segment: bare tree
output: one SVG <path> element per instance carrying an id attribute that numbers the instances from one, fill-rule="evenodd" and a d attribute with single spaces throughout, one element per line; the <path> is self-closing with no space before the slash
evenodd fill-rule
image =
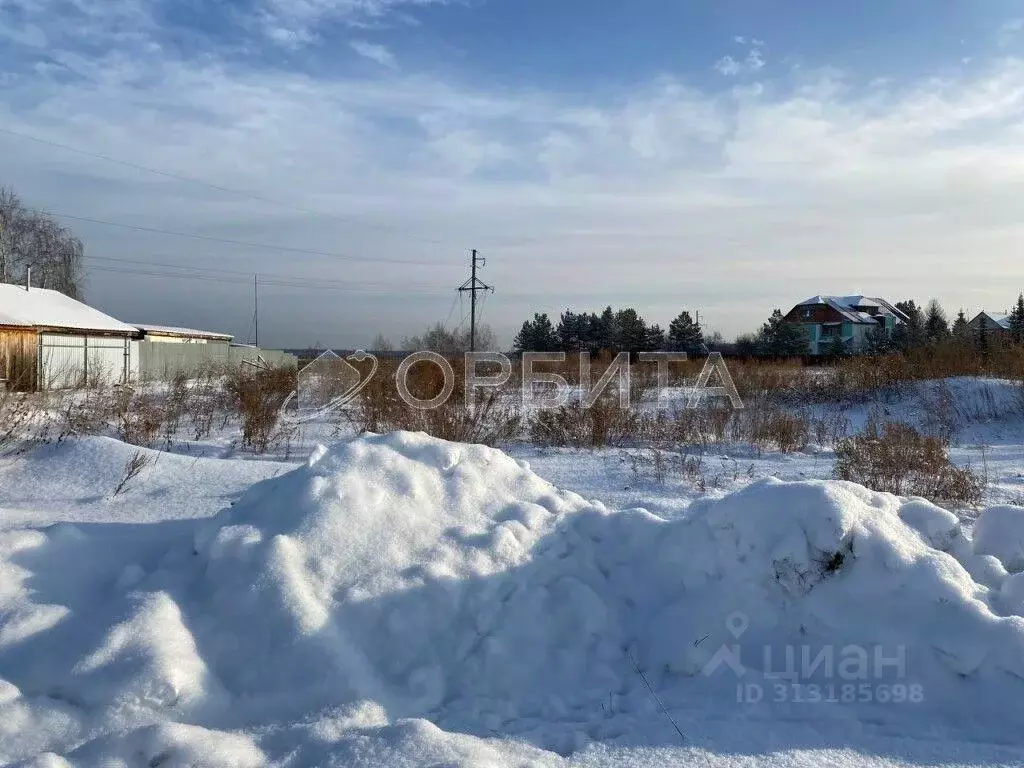
<path id="1" fill-rule="evenodd" d="M 0 186 L 0 282 L 24 282 L 28 269 L 32 270 L 33 284 L 62 292 L 74 298 L 81 298 L 84 279 L 83 271 L 84 245 L 71 231 L 58 224 L 53 218 L 26 208 L 14 190 Z"/>

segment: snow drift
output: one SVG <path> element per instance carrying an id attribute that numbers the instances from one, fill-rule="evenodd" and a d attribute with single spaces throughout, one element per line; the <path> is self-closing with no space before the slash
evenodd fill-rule
<path id="1" fill-rule="evenodd" d="M 697 502 L 683 519 L 667 521 L 640 510 L 614 511 L 557 489 L 500 451 L 400 433 L 362 438 L 317 451 L 305 467 L 255 485 L 233 506 L 211 519 L 139 526 L 63 526 L 0 535 L 0 762 L 47 756 L 50 762 L 255 765 L 288 759 L 290 765 L 556 765 L 591 744 L 662 745 L 680 741 L 645 686 L 654 688 L 688 738 L 702 739 L 707 718 L 814 720 L 824 732 L 870 727 L 883 734 L 961 733 L 964 738 L 1016 742 L 1019 722 L 1010 704 L 1024 694 L 1024 588 L 991 556 L 976 554 L 953 515 L 922 500 L 903 500 L 840 481 L 760 482 L 724 498 Z M 808 701 L 811 688 L 836 688 L 834 701 Z M 762 700 L 737 700 L 751 685 L 762 688 Z M 848 700 L 841 685 L 867 685 Z M 892 696 L 913 686 L 920 696 Z"/>

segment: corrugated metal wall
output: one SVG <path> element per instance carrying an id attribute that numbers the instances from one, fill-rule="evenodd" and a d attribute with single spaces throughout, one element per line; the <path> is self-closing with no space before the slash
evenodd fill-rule
<path id="1" fill-rule="evenodd" d="M 91 336 L 55 334 L 40 334 L 39 341 L 41 388 L 56 389 L 79 387 L 87 383 L 122 383 L 138 378 L 138 342 L 122 337 Z"/>
<path id="2" fill-rule="evenodd" d="M 256 362 L 259 357 L 270 366 L 297 367 L 297 358 L 293 355 L 280 351 L 231 346 L 225 343 L 191 344 L 173 344 L 141 341 L 139 349 L 141 379 L 167 382 L 180 373 L 190 377 L 212 369 L 241 365 L 243 361 Z"/>

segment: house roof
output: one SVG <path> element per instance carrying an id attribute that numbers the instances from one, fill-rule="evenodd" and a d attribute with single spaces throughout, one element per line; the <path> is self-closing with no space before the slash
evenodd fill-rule
<path id="1" fill-rule="evenodd" d="M 22 285 L 0 284 L 0 326 L 51 328 L 137 335 L 138 328 L 122 322 L 96 309 L 56 291 L 35 287 L 27 289 Z"/>
<path id="2" fill-rule="evenodd" d="M 835 296 L 818 295 L 801 302 L 796 306 L 815 305 L 823 304 L 829 306 L 838 312 L 847 320 L 854 323 L 877 325 L 876 317 L 862 311 L 857 310 L 858 307 L 877 307 L 880 314 L 889 315 L 903 321 L 908 319 L 904 313 L 883 299 L 861 295 Z"/>
<path id="3" fill-rule="evenodd" d="M 1010 330 L 1010 315 L 1003 313 L 995 313 L 982 310 L 971 322 L 972 323 L 983 315 L 1000 327 L 1006 330 Z"/>
<path id="4" fill-rule="evenodd" d="M 166 326 L 147 324 L 134 324 L 136 328 L 150 335 L 175 336 L 194 338 L 203 338 L 210 339 L 229 340 L 233 338 L 232 334 L 227 334 L 216 332 L 173 326 Z"/>

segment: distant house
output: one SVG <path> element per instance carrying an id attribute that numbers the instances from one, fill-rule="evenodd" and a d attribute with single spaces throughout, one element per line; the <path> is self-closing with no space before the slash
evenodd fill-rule
<path id="1" fill-rule="evenodd" d="M 209 331 L 171 326 L 165 326 L 146 324 L 136 324 L 136 327 L 143 333 L 143 341 L 155 343 L 188 343 L 201 344 L 214 343 L 229 344 L 233 338 L 232 334 L 227 334 Z"/>
<path id="2" fill-rule="evenodd" d="M 798 304 L 784 316 L 785 322 L 802 326 L 806 329 L 809 355 L 824 354 L 841 342 L 845 351 L 850 354 L 867 350 L 869 335 L 877 330 L 889 334 L 909 319 L 902 311 L 883 299 L 858 295 L 852 296 L 828 296 L 819 295 L 810 298 Z"/>
<path id="3" fill-rule="evenodd" d="M 78 387 L 90 382 L 122 383 L 137 378 L 139 357 L 139 330 L 79 301 L 53 290 L 10 284 L 0 284 L 0 388 L 24 391 Z"/>
<path id="4" fill-rule="evenodd" d="M 1009 340 L 1010 336 L 1010 315 L 1003 313 L 988 312 L 983 310 L 968 323 L 968 328 L 974 338 L 978 339 L 982 333 L 990 334 L 990 340 L 997 343 Z"/>

